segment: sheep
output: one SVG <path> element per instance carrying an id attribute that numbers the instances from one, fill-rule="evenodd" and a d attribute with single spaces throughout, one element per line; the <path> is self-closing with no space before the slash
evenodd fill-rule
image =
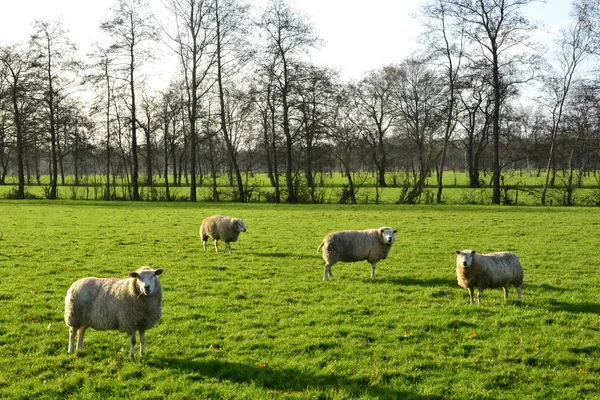
<path id="1" fill-rule="evenodd" d="M 508 299 L 509 289 L 509 285 L 513 285 L 516 289 L 518 294 L 518 300 L 521 301 L 521 289 L 523 281 L 523 270 L 520 262 L 518 258 L 515 254 L 508 252 L 499 252 L 487 254 L 477 254 L 475 250 L 466 249 L 468 250 L 457 251 L 456 266 L 457 281 L 459 286 L 468 289 L 469 293 L 470 304 L 473 304 L 474 287 L 478 288 L 477 304 L 481 305 L 483 290 L 487 288 L 498 288 L 502 287 L 504 290 L 504 299 Z"/>
<path id="2" fill-rule="evenodd" d="M 246 232 L 246 228 L 242 219 L 228 217 L 220 215 L 214 215 L 204 219 L 200 227 L 199 233 L 203 244 L 204 251 L 206 252 L 206 244 L 209 237 L 213 239 L 216 252 L 218 252 L 218 241 L 221 240 L 225 242 L 225 249 L 228 249 L 231 255 L 231 249 L 230 242 L 237 242 L 240 232 Z"/>
<path id="3" fill-rule="evenodd" d="M 65 322 L 69 329 L 69 340 L 68 353 L 73 353 L 76 332 L 78 333 L 77 350 L 83 348 L 84 335 L 87 328 L 91 327 L 98 330 L 118 330 L 129 334 L 130 344 L 130 357 L 134 357 L 135 339 L 136 331 L 139 331 L 140 341 L 140 354 L 145 355 L 145 331 L 151 328 L 160 320 L 162 312 L 162 289 L 158 275 L 163 274 L 163 269 L 152 269 L 145 266 L 134 272 L 129 273 L 127 279 L 90 277 L 79 279 L 70 286 L 65 299 L 65 311 L 64 316 Z"/>
<path id="4" fill-rule="evenodd" d="M 388 227 L 383 227 L 378 229 L 360 230 L 351 230 L 332 232 L 326 235 L 317 249 L 317 254 L 323 247 L 323 258 L 326 262 L 323 280 L 327 281 L 329 277 L 333 277 L 331 270 L 332 266 L 339 261 L 346 262 L 353 262 L 367 260 L 371 265 L 371 279 L 375 278 L 376 263 L 381 260 L 387 257 L 395 240 L 394 234 L 398 231 Z"/>

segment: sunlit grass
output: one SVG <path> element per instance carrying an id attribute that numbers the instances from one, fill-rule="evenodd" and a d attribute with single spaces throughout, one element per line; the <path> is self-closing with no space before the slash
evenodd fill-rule
<path id="1" fill-rule="evenodd" d="M 170 203 L 0 201 L 0 299 L 3 311 L 0 320 L 0 397 L 20 399 L 43 398 L 139 398 L 298 399 L 509 398 L 594 398 L 600 381 L 598 334 L 600 323 L 596 246 L 600 231 L 600 214 L 593 208 L 456 206 L 372 206 Z M 68 331 L 62 319 L 64 297 L 71 282 L 86 275 L 122 277 L 142 265 L 165 268 L 163 320 L 147 333 L 146 356 L 129 360 L 126 334 L 88 330 L 85 350 L 67 355 Z M 522 303 L 517 302 L 514 290 L 508 303 L 502 299 L 502 290 L 485 290 L 482 307 L 468 305 L 468 291 L 457 287 L 454 269 L 454 249 L 473 248 L 483 252 L 509 249 L 520 256 L 525 272 Z M 331 230 L 379 227 L 387 224 L 399 230 L 397 240 L 388 259 L 378 263 L 378 278 L 371 281 L 368 263 L 335 264 L 331 281 L 322 282 L 323 262 L 315 250 L 323 236 Z M 233 246 L 233 254 L 203 252 L 197 229 L 204 216 L 218 213 L 244 218 L 248 229 Z"/>

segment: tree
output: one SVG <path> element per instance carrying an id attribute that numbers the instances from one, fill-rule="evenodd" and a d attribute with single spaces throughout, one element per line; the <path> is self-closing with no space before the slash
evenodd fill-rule
<path id="1" fill-rule="evenodd" d="M 150 59 L 152 53 L 149 46 L 145 46 L 147 42 L 155 42 L 159 40 L 159 33 L 156 27 L 152 22 L 154 20 L 147 4 L 144 0 L 118 0 L 118 5 L 113 9 L 114 19 L 101 23 L 101 29 L 112 38 L 111 51 L 125 63 L 122 69 L 129 91 L 129 102 L 131 141 L 131 164 L 132 168 L 131 179 L 133 192 L 132 199 L 136 201 L 140 200 L 138 178 L 139 173 L 138 156 L 137 131 L 138 124 L 136 92 L 139 82 L 138 75 L 141 65 Z"/>
<path id="2" fill-rule="evenodd" d="M 196 177 L 197 165 L 198 131 L 197 121 L 199 116 L 200 99 L 209 93 L 214 83 L 210 75 L 216 60 L 216 53 L 214 49 L 216 39 L 214 27 L 214 7 L 211 0 L 170 0 L 169 5 L 175 32 L 167 34 L 174 43 L 173 51 L 178 55 L 185 85 L 189 138 L 191 180 L 190 185 L 190 201 L 196 202 L 197 198 Z"/>
<path id="3" fill-rule="evenodd" d="M 481 74 L 489 79 L 489 84 L 493 91 L 493 103 L 491 124 L 493 155 L 492 168 L 493 172 L 492 181 L 493 187 L 492 204 L 500 204 L 500 120 L 502 104 L 507 97 L 511 87 L 530 80 L 538 60 L 536 56 L 526 52 L 520 52 L 519 48 L 533 48 L 532 44 L 527 42 L 531 32 L 536 27 L 522 15 L 521 10 L 526 4 L 532 3 L 539 0 L 443 0 L 449 13 L 459 26 L 464 27 L 465 36 L 472 41 L 468 52 L 480 70 L 490 72 Z M 524 68 L 530 68 L 526 74 Z"/>
<path id="4" fill-rule="evenodd" d="M 104 199 L 111 200 L 110 182 L 111 152 L 111 128 L 112 124 L 111 109 L 113 102 L 115 87 L 113 79 L 113 66 L 114 60 L 109 49 L 96 43 L 95 50 L 87 56 L 94 61 L 89 70 L 85 78 L 85 82 L 89 82 L 96 90 L 97 94 L 91 109 L 92 114 L 103 114 L 106 135 L 105 146 L 105 173 L 106 177 Z"/>
<path id="5" fill-rule="evenodd" d="M 286 183 L 288 194 L 286 202 L 291 203 L 298 203 L 298 194 L 294 184 L 293 173 L 293 148 L 294 136 L 292 131 L 290 111 L 292 107 L 291 98 L 294 84 L 293 77 L 294 66 L 299 62 L 299 57 L 312 47 L 316 46 L 319 42 L 318 38 L 314 35 L 312 27 L 307 21 L 307 17 L 291 9 L 285 0 L 269 0 L 258 24 L 265 36 L 266 44 L 266 50 L 274 62 L 274 68 L 270 71 L 273 75 L 281 102 L 282 121 L 282 128 L 285 139 L 286 169 Z"/>
<path id="6" fill-rule="evenodd" d="M 444 72 L 447 97 L 444 109 L 445 119 L 442 147 L 438 171 L 436 202 L 442 203 L 443 178 L 449 141 L 454 133 L 457 122 L 458 110 L 458 81 L 462 72 L 462 63 L 464 48 L 464 28 L 461 27 L 452 32 L 452 23 L 448 7 L 444 0 L 434 0 L 422 7 L 422 13 L 426 20 L 426 30 L 422 36 L 427 44 L 427 50 L 431 52 L 431 56 L 435 62 L 439 60 Z"/>
<path id="7" fill-rule="evenodd" d="M 12 115 L 12 122 L 16 146 L 18 183 L 17 198 L 25 199 L 25 151 L 28 144 L 28 136 L 30 132 L 30 124 L 37 111 L 39 104 L 37 97 L 39 90 L 34 74 L 32 55 L 30 51 L 21 49 L 21 46 L 15 45 L 7 47 L 0 48 L 0 60 L 4 71 L 0 76 L 4 80 L 9 104 L 9 111 Z"/>
<path id="8" fill-rule="evenodd" d="M 558 43 L 559 47 L 555 61 L 558 65 L 558 71 L 551 74 L 545 78 L 543 87 L 546 93 L 549 107 L 551 111 L 552 119 L 550 138 L 550 146 L 543 189 L 541 195 L 541 204 L 546 205 L 546 199 L 554 157 L 556 138 L 559 131 L 565 105 L 576 73 L 582 63 L 592 54 L 596 53 L 600 47 L 600 38 L 595 19 L 600 11 L 600 5 L 597 0 L 574 0 L 571 13 L 573 20 L 570 26 L 562 30 Z"/>
<path id="9" fill-rule="evenodd" d="M 412 188 L 403 192 L 399 200 L 400 203 L 415 203 L 422 195 L 427 177 L 441 154 L 435 150 L 435 144 L 442 131 L 439 127 L 444 119 L 443 108 L 445 104 L 446 94 L 437 74 L 421 60 L 413 58 L 408 58 L 393 72 L 396 76 L 393 92 L 394 106 L 398 116 L 398 132 L 406 136 L 415 147 L 417 170 L 412 175 Z"/>
<path id="10" fill-rule="evenodd" d="M 216 35 L 216 63 L 219 104 L 220 126 L 228 151 L 231 163 L 236 179 L 238 198 L 239 202 L 244 202 L 246 198 L 244 187 L 237 159 L 237 152 L 234 147 L 227 123 L 226 96 L 224 88 L 224 80 L 230 78 L 247 60 L 247 55 L 245 51 L 248 47 L 245 39 L 248 35 L 249 8 L 247 4 L 242 5 L 238 0 L 215 0 L 214 12 Z"/>
<path id="11" fill-rule="evenodd" d="M 79 65 L 74 59 L 75 45 L 67 36 L 68 31 L 64 29 L 61 22 L 38 21 L 34 22 L 34 32 L 30 40 L 30 45 L 35 58 L 34 65 L 39 69 L 43 90 L 43 100 L 50 142 L 51 158 L 51 179 L 48 199 L 57 199 L 57 185 L 59 156 L 58 151 L 59 146 L 58 117 L 63 100 L 68 96 L 67 90 L 73 85 Z"/>
<path id="12" fill-rule="evenodd" d="M 311 200 L 314 204 L 317 200 L 315 192 L 314 166 L 318 160 L 316 148 L 330 126 L 334 112 L 337 94 L 336 89 L 338 77 L 336 73 L 328 68 L 318 67 L 308 63 L 300 64 L 299 75 L 299 81 L 297 87 L 297 94 L 296 107 L 299 112 L 300 135 L 302 144 L 304 173 L 307 185 L 310 191 Z"/>
<path id="13" fill-rule="evenodd" d="M 355 106 L 358 111 L 358 120 L 354 121 L 355 125 L 364 136 L 371 150 L 373 162 L 377 172 L 377 182 L 379 187 L 387 187 L 385 177 L 387 158 L 385 139 L 390 127 L 394 124 L 396 116 L 391 106 L 392 88 L 394 84 L 395 70 L 391 65 L 380 70 L 371 72 L 359 82 L 354 91 Z"/>

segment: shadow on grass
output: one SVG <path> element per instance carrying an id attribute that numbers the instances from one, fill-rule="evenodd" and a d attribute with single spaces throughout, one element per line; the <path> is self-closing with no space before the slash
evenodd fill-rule
<path id="1" fill-rule="evenodd" d="M 554 301 L 550 303 L 549 311 L 554 312 L 558 312 L 583 313 L 588 313 L 593 314 L 600 315 L 600 304 L 587 302 L 583 303 L 574 303 L 556 302 Z"/>
<path id="2" fill-rule="evenodd" d="M 373 283 L 392 284 L 406 286 L 438 287 L 450 287 L 454 288 L 458 287 L 456 278 L 452 279 L 441 278 L 421 279 L 416 279 L 404 277 L 405 278 L 381 278 L 377 278 L 372 280 Z"/>
<path id="3" fill-rule="evenodd" d="M 298 255 L 293 253 L 285 252 L 274 252 L 270 253 L 266 252 L 257 252 L 253 254 L 260 257 L 277 258 L 286 258 L 297 257 Z"/>
<path id="4" fill-rule="evenodd" d="M 367 379 L 361 378 L 356 379 L 328 374 L 309 374 L 293 369 L 285 369 L 277 370 L 261 364 L 253 365 L 218 360 L 196 361 L 162 358 L 156 358 L 152 362 L 156 367 L 167 368 L 180 372 L 191 374 L 190 379 L 195 380 L 202 380 L 206 378 L 212 378 L 220 381 L 224 380 L 240 384 L 252 384 L 270 390 L 275 390 L 287 393 L 298 392 L 309 390 L 323 391 L 337 388 L 352 392 L 352 396 L 365 396 L 380 399 L 437 399 L 439 396 L 423 396 L 416 393 L 390 389 L 374 387 Z"/>

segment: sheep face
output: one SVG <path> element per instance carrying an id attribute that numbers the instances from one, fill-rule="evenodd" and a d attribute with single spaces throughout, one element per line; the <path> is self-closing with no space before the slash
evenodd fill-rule
<path id="1" fill-rule="evenodd" d="M 237 232 L 246 232 L 246 228 L 244 224 L 243 220 L 239 219 L 234 219 L 234 223 L 235 229 Z"/>
<path id="2" fill-rule="evenodd" d="M 472 264 L 473 260 L 473 255 L 477 252 L 473 251 L 456 251 L 457 257 L 457 265 L 461 265 L 465 268 L 469 268 Z"/>
<path id="3" fill-rule="evenodd" d="M 134 281 L 139 290 L 139 292 L 145 295 L 150 295 L 156 290 L 157 286 L 157 276 L 163 272 L 163 269 L 159 269 L 153 270 L 147 267 L 142 267 L 136 271 L 129 274 L 129 277 L 137 279 Z"/>
<path id="4" fill-rule="evenodd" d="M 382 228 L 380 231 L 381 237 L 382 242 L 390 245 L 394 243 L 395 242 L 395 238 L 394 234 L 398 231 L 396 230 Z"/>

